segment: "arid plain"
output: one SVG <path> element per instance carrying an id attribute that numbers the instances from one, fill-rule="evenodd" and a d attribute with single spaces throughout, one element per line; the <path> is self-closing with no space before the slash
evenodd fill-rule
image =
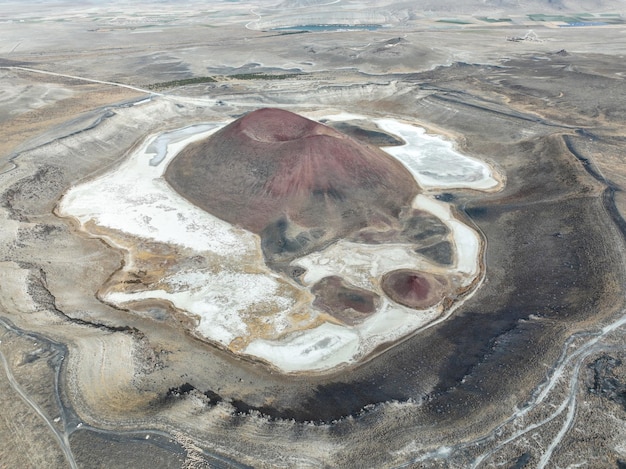
<path id="1" fill-rule="evenodd" d="M 626 164 L 625 12 L 618 2 L 531 2 L 508 5 L 459 2 L 376 2 L 376 6 L 339 1 L 323 5 L 318 2 L 101 3 L 0 3 L 0 219 L 0 467 L 185 467 L 569 467 L 626 468 L 626 287 Z M 221 242 L 214 219 L 209 224 L 190 202 L 176 200 L 170 191 L 184 182 L 162 177 L 166 166 L 184 148 L 195 148 L 188 138 L 216 132 L 254 110 L 277 108 L 326 124 L 403 163 L 417 188 L 408 190 L 422 225 L 401 213 L 374 223 L 378 230 L 341 231 L 342 240 L 325 234 L 289 238 L 278 228 L 257 231 L 235 221 L 222 230 L 237 239 L 226 254 L 197 248 L 194 237 Z M 285 298 L 302 305 L 326 287 L 348 281 L 359 287 L 346 290 L 379 299 L 365 320 L 350 307 L 333 316 L 335 302 L 296 324 L 250 317 L 240 304 L 270 278 L 284 283 Z M 384 280 L 361 280 L 364 257 L 380 267 L 377 276 L 427 266 L 444 290 L 444 301 L 419 308 L 419 315 L 385 298 Z M 316 240 L 320 246 L 285 256 L 271 246 L 271 241 Z M 346 337 L 346 344 L 299 362 L 291 354 L 309 352 L 303 338 L 327 345 Z M 206 299 L 217 293 L 225 307 L 204 316 Z M 214 180 L 208 192 L 215 199 L 217 183 L 237 183 L 237 173 Z M 261 317 L 272 296 L 251 300 Z"/>

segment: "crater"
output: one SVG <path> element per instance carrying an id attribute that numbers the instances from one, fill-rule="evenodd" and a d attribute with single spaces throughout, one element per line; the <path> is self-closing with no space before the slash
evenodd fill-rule
<path id="1" fill-rule="evenodd" d="M 442 301 L 443 296 L 448 287 L 447 282 L 444 278 L 426 273 L 405 269 L 390 272 L 383 276 L 382 283 L 382 289 L 393 300 L 401 304 L 414 309 L 425 309 L 434 305 Z"/>
<path id="2" fill-rule="evenodd" d="M 104 302 L 129 310 L 142 317 L 184 329 L 201 340 L 286 373 L 326 373 L 371 359 L 407 336 L 446 316 L 479 284 L 481 239 L 478 233 L 456 218 L 450 204 L 437 199 L 437 188 L 423 194 L 419 181 L 423 174 L 438 170 L 445 187 L 491 186 L 489 167 L 455 152 L 453 164 L 461 160 L 472 176 L 429 162 L 430 153 L 420 150 L 421 130 L 389 119 L 372 121 L 370 126 L 390 131 L 405 143 L 398 156 L 292 112 L 276 109 L 258 109 L 222 127 L 215 123 L 203 123 L 151 136 L 120 165 L 68 190 L 59 204 L 59 213 L 79 221 L 81 229 L 126 251 L 128 260 L 102 287 L 98 295 Z M 154 162 L 156 146 L 162 159 Z M 329 122 L 342 119 L 329 115 Z"/>

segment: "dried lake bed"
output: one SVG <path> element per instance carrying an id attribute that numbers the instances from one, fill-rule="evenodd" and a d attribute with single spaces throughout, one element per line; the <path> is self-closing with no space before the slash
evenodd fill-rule
<path id="1" fill-rule="evenodd" d="M 412 207 L 436 217 L 446 226 L 453 251 L 452 266 L 442 266 L 415 252 L 412 244 L 373 245 L 342 241 L 293 261 L 293 266 L 305 268 L 302 286 L 272 271 L 263 262 L 259 238 L 194 206 L 171 189 L 162 177 L 168 164 L 185 145 L 203 138 L 220 128 L 221 124 L 199 124 L 149 137 L 121 164 L 105 174 L 70 189 L 62 198 L 57 211 L 59 215 L 76 219 L 84 231 L 126 251 L 125 275 L 158 271 L 161 258 L 158 251 L 182 251 L 161 276 L 147 281 L 109 285 L 98 294 L 102 300 L 120 307 L 140 308 L 143 300 L 162 300 L 194 320 L 191 332 L 236 352 L 259 358 L 285 372 L 324 371 L 358 362 L 383 344 L 389 344 L 446 317 L 481 282 L 482 244 L 479 234 L 454 216 L 449 205 L 435 199 L 438 191 L 451 188 L 492 189 L 499 187 L 488 165 L 458 153 L 450 143 L 437 136 L 425 135 L 424 129 L 389 119 L 373 121 L 377 126 L 407 142 L 399 147 L 386 147 L 387 151 L 402 162 L 429 193 L 417 196 Z M 383 298 L 374 313 L 358 325 L 338 324 L 314 306 L 310 287 L 322 279 L 336 275 L 360 288 L 375 292 Z M 450 290 L 427 309 L 411 309 L 386 297 L 379 281 L 387 272 L 403 268 L 436 274 L 447 279 Z M 324 116 L 322 120 L 367 120 L 362 116 L 340 114 Z M 185 265 L 193 257 L 203 259 L 202 267 L 190 268 Z"/>

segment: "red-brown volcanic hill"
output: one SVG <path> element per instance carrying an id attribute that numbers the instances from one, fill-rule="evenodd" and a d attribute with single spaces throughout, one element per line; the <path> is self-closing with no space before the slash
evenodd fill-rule
<path id="1" fill-rule="evenodd" d="M 266 256 L 275 261 L 288 260 L 370 224 L 388 223 L 397 218 L 401 208 L 409 204 L 419 191 L 416 182 L 402 164 L 378 148 L 366 146 L 331 128 L 287 111 L 276 109 L 261 109 L 245 115 L 204 140 L 188 146 L 170 163 L 164 177 L 176 191 L 211 214 L 261 235 Z"/>

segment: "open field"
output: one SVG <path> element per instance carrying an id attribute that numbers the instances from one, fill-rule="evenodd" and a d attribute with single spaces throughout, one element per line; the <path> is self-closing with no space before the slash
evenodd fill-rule
<path id="1" fill-rule="evenodd" d="M 626 465 L 626 338 L 626 262 L 625 67 L 626 34 L 620 2 L 605 2 L 602 8 L 572 1 L 552 10 L 538 0 L 509 8 L 465 5 L 453 10 L 451 3 L 380 2 L 376 8 L 340 1 L 322 7 L 303 3 L 192 2 L 181 12 L 176 3 L 60 5 L 3 2 L 0 28 L 0 378 L 0 467 L 442 467 L 568 467 L 617 468 Z M 325 367 L 288 370 L 265 348 L 236 340 L 238 323 L 219 314 L 202 324 L 205 299 L 217 289 L 234 304 L 254 290 L 241 279 L 259 272 L 278 278 L 286 268 L 266 265 L 257 234 L 208 216 L 187 200 L 181 201 L 161 177 L 167 163 L 196 131 L 209 134 L 249 112 L 265 107 L 282 108 L 332 126 L 370 143 L 401 142 L 384 150 L 405 164 L 421 189 L 414 206 L 443 226 L 444 237 L 410 252 L 399 244 L 362 244 L 369 231 L 304 254 L 288 267 L 302 273 L 293 302 L 304 301 L 324 279 L 340 277 L 383 298 L 383 287 L 362 274 L 370 258 L 378 276 L 412 268 L 425 258 L 439 260 L 438 271 L 462 275 L 477 287 L 446 313 L 413 328 L 384 340 Z M 239 269 L 239 281 L 218 276 L 226 262 Z M 360 334 L 372 325 L 337 316 Z M 165 213 L 189 223 L 175 230 Z M 225 337 L 215 327 L 221 319 L 231 329 Z M 198 297 L 176 290 L 183 282 Z"/>

